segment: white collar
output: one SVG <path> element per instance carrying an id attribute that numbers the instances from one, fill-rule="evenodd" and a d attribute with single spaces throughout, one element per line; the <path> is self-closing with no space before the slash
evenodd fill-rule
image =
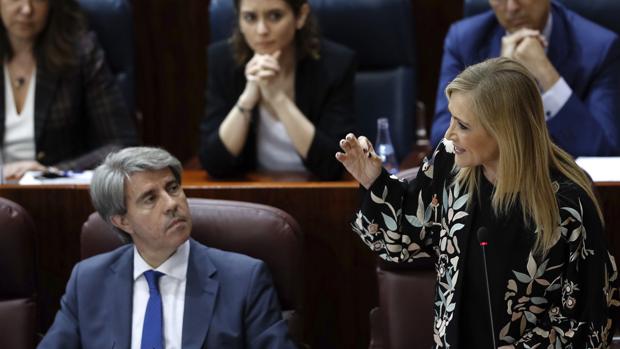
<path id="1" fill-rule="evenodd" d="M 154 270 L 161 272 L 166 275 L 181 280 L 185 280 L 186 276 L 190 249 L 189 239 L 177 248 L 177 249 L 167 260 Z M 140 277 L 145 271 L 154 269 L 143 259 L 134 244 L 134 260 L 133 258 L 134 270 L 133 274 L 134 281 Z"/>

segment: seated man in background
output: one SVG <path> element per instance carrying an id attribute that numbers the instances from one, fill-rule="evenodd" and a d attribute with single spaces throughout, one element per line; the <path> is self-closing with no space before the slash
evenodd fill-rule
<path id="1" fill-rule="evenodd" d="M 142 147 L 125 149 L 109 155 L 95 171 L 90 190 L 92 202 L 101 217 L 114 226 L 124 240 L 132 242 L 111 252 L 95 256 L 78 263 L 73 271 L 54 322 L 38 348 L 245 348 L 294 348 L 284 321 L 270 275 L 264 263 L 247 256 L 206 247 L 191 239 L 192 221 L 187 200 L 181 185 L 182 168 L 178 160 L 162 149 Z"/>
<path id="2" fill-rule="evenodd" d="M 549 0 L 489 0 L 492 10 L 476 16 L 462 20 L 452 25 L 445 40 L 441 72 L 436 101 L 435 119 L 432 128 L 432 142 L 436 145 L 443 137 L 449 125 L 450 115 L 444 90 L 448 83 L 466 67 L 492 57 L 503 56 L 515 59 L 527 67 L 537 80 L 543 100 L 545 115 L 550 134 L 555 142 L 573 156 L 607 156 L 620 154 L 620 44 L 618 35 Z"/>
<path id="3" fill-rule="evenodd" d="M 108 153 L 136 143 L 135 126 L 117 85 L 106 63 L 103 52 L 93 33 L 87 32 L 84 16 L 75 0 L 44 0 L 40 1 L 0 1 L 0 55 L 3 59 L 0 71 L 0 164 L 5 179 L 18 180 L 28 170 L 44 171 L 49 165 L 64 170 L 83 170 L 93 168 L 103 160 Z"/>

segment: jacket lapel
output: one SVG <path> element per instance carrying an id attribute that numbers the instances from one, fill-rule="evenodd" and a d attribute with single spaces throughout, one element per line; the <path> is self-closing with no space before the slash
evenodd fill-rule
<path id="1" fill-rule="evenodd" d="M 502 26 L 497 25 L 492 34 L 492 38 L 489 42 L 489 47 L 487 48 L 487 52 L 486 57 L 482 58 L 480 62 L 489 58 L 494 57 L 499 57 L 501 54 L 502 38 L 506 33 Z"/>
<path id="2" fill-rule="evenodd" d="M 58 80 L 58 76 L 49 72 L 42 66 L 37 66 L 35 97 L 35 109 L 34 113 L 35 117 L 35 144 L 41 144 L 41 137 L 43 133 L 45 122 L 49 113 L 49 106 L 54 96 Z"/>
<path id="3" fill-rule="evenodd" d="M 217 270 L 207 255 L 208 248 L 202 248 L 195 240 L 190 240 L 190 253 L 188 263 L 183 323 L 182 342 L 182 348 L 187 349 L 195 349 L 202 348 L 205 342 L 213 315 L 217 295 L 219 287 L 219 282 L 214 278 Z"/>
<path id="4" fill-rule="evenodd" d="M 109 288 L 115 292 L 108 292 L 110 298 L 108 304 L 110 304 L 109 315 L 113 346 L 115 348 L 130 348 L 131 339 L 133 291 L 133 245 L 131 245 L 111 267 L 112 273 Z"/>
<path id="5" fill-rule="evenodd" d="M 566 38 L 573 38 L 573 34 L 570 32 L 565 12 L 561 8 L 554 4 L 552 4 L 552 11 L 553 19 L 551 34 L 549 40 L 549 47 L 547 52 L 547 56 L 561 76 L 564 77 L 567 82 L 571 81 L 570 76 L 572 76 L 571 67 L 567 60 L 570 56 L 570 48 L 568 44 L 574 40 Z"/>

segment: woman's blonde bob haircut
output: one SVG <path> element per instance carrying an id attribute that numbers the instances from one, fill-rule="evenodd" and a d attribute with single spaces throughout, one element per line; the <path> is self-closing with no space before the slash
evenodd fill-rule
<path id="1" fill-rule="evenodd" d="M 600 219 L 603 221 L 602 214 L 592 191 L 590 180 L 576 164 L 570 155 L 562 150 L 551 141 L 546 125 L 540 91 L 534 78 L 524 66 L 513 60 L 506 58 L 494 58 L 469 67 L 461 73 L 446 87 L 445 92 L 448 99 L 455 93 L 467 95 L 472 113 L 478 117 L 482 126 L 497 142 L 499 150 L 499 157 L 496 181 L 492 201 L 492 205 L 497 215 L 507 214 L 515 207 L 521 206 L 526 226 L 535 227 L 537 238 L 532 250 L 536 255 L 546 254 L 559 237 L 560 218 L 558 204 L 551 178 L 552 171 L 563 175 L 583 189 L 596 205 Z M 480 166 L 459 169 L 455 180 L 468 189 L 470 200 L 477 191 L 477 185 L 481 171 Z"/>

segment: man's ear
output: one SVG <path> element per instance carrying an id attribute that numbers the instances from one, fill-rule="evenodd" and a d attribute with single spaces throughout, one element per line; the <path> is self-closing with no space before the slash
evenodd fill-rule
<path id="1" fill-rule="evenodd" d="M 129 234 L 133 234 L 133 230 L 131 226 L 127 221 L 125 215 L 113 215 L 111 218 L 111 223 L 117 228 Z"/>
<path id="2" fill-rule="evenodd" d="M 310 12 L 310 6 L 307 2 L 301 6 L 299 14 L 297 17 L 296 22 L 296 29 L 298 30 L 302 28 L 305 24 L 307 20 L 308 16 Z"/>

